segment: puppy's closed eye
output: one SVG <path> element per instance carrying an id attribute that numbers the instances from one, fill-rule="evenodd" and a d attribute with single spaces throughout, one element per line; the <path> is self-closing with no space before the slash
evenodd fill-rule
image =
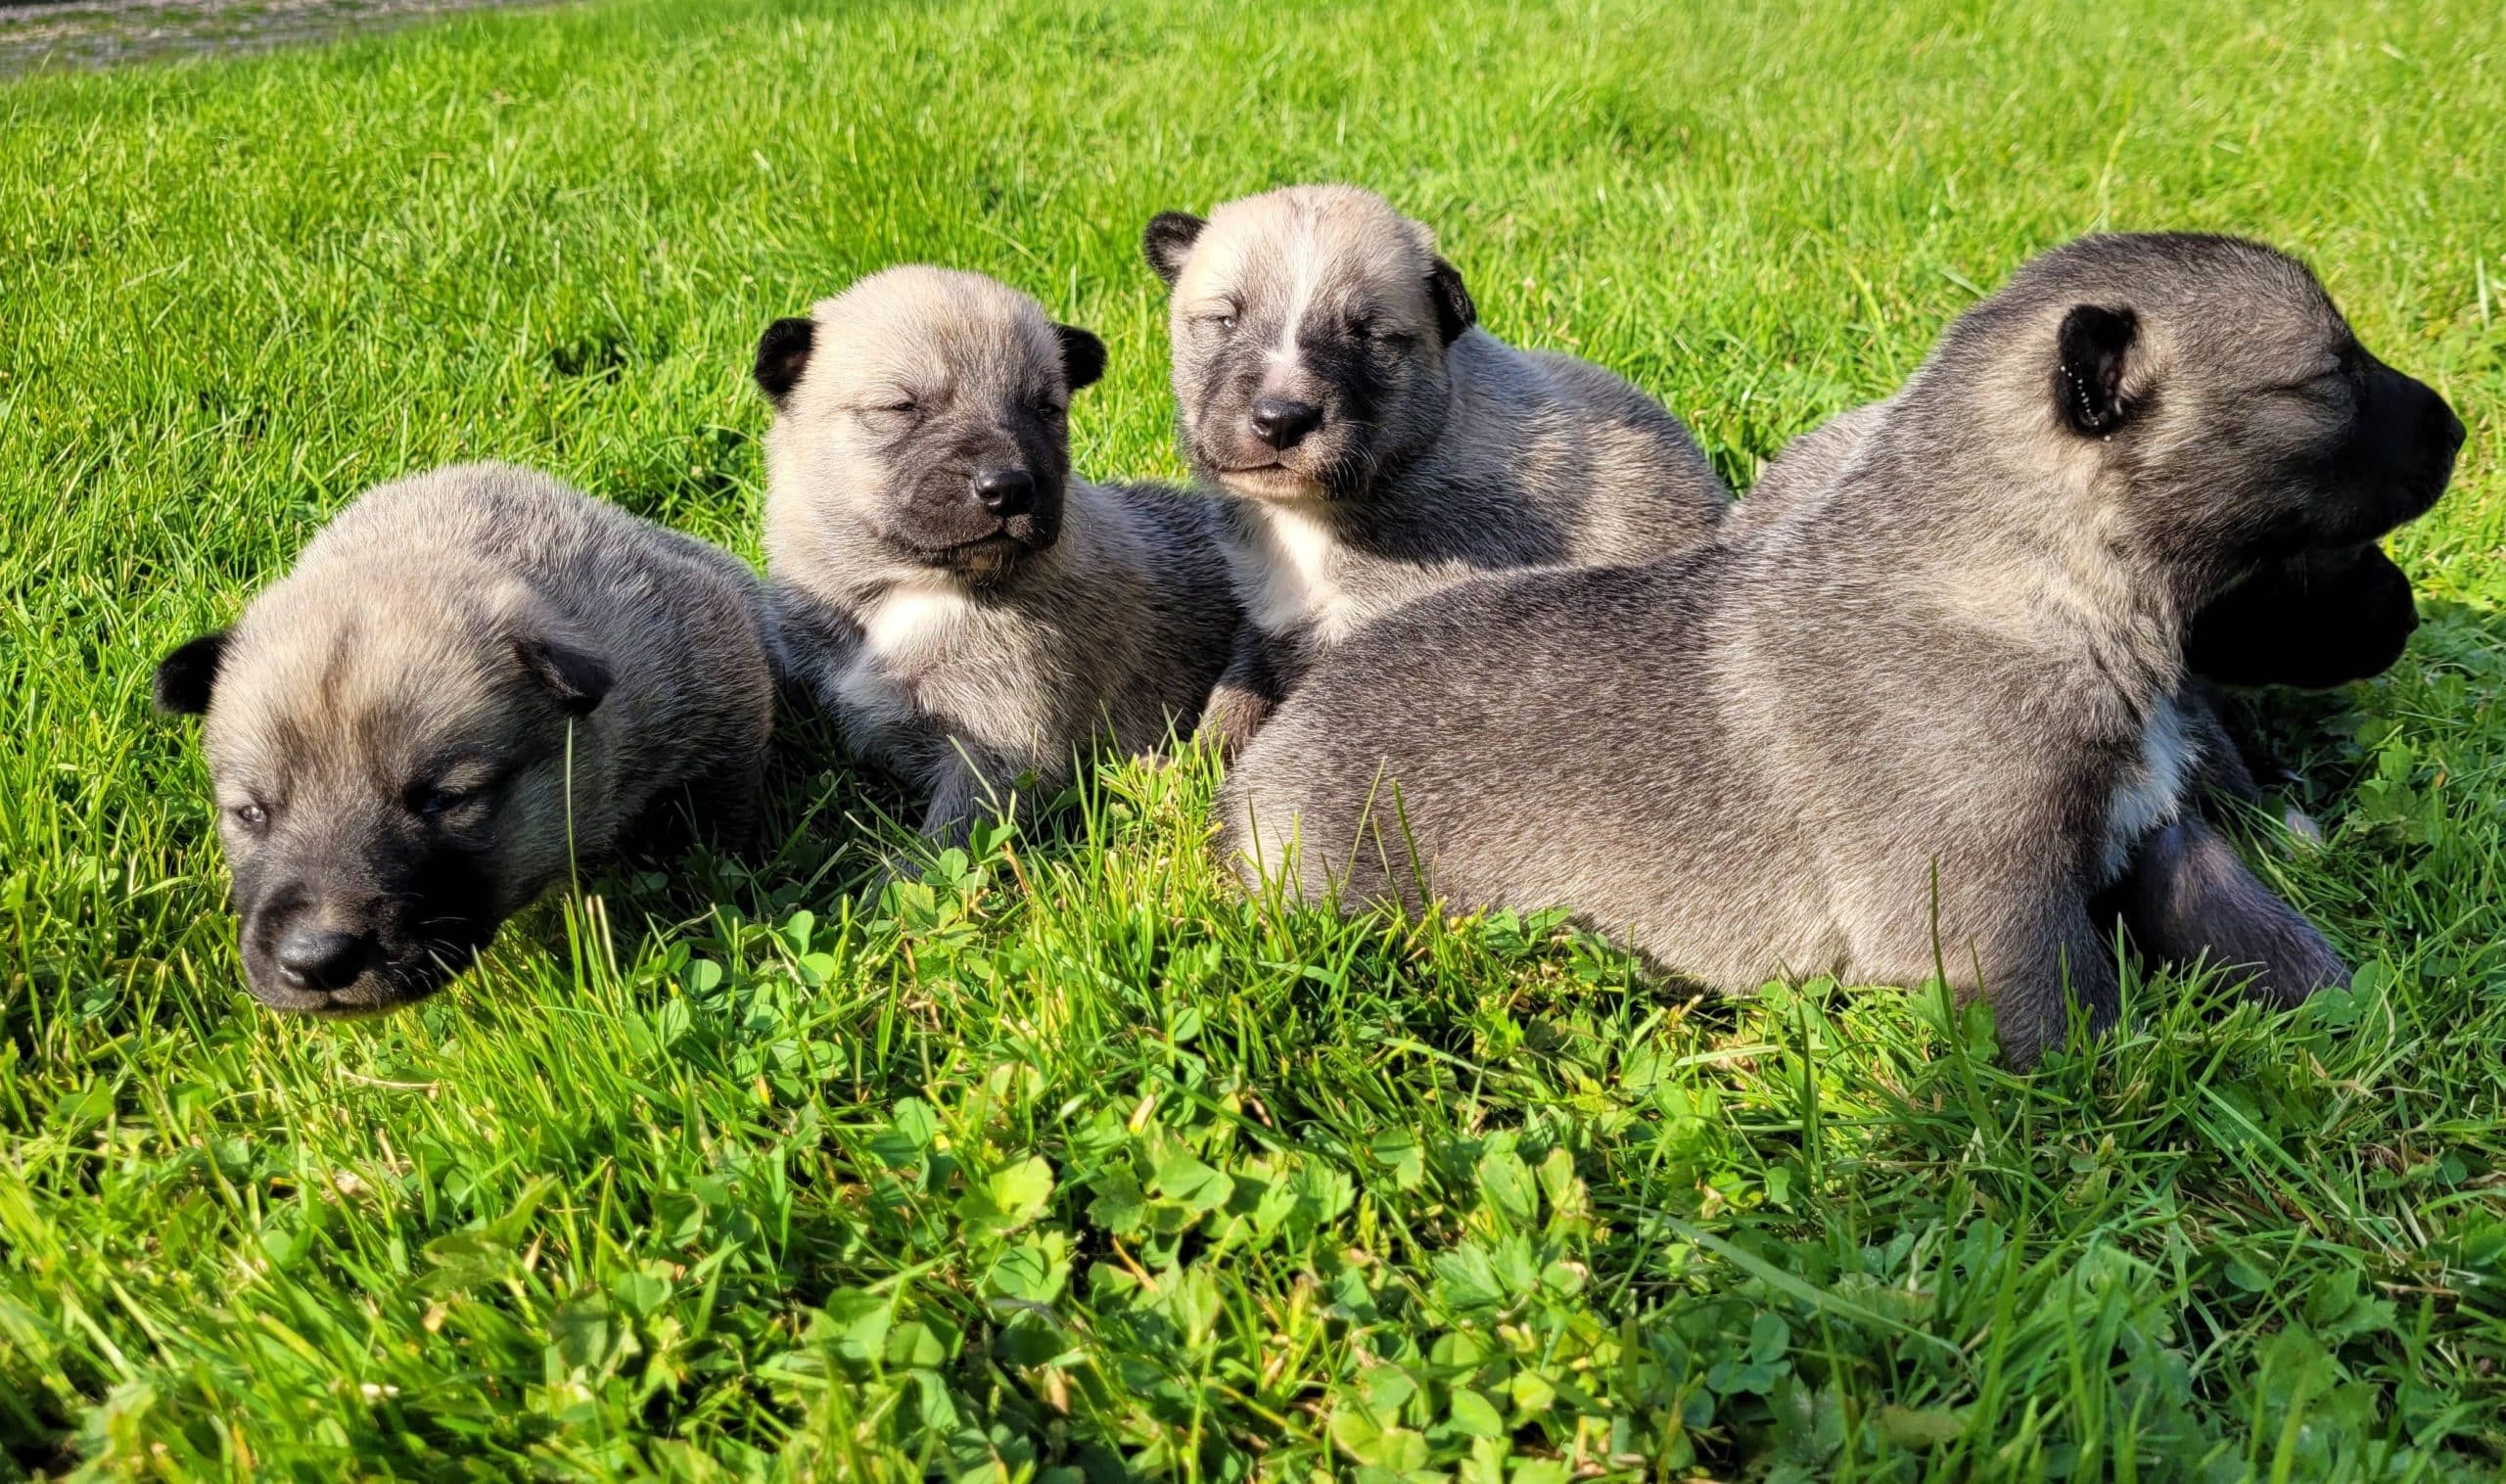
<path id="1" fill-rule="evenodd" d="M 918 421 L 922 413 L 922 404 L 915 396 L 900 394 L 880 394 L 872 396 L 853 409 L 858 417 L 874 426 L 886 428 L 896 428 L 908 426 Z"/>
<path id="2" fill-rule="evenodd" d="M 2345 365 L 2333 364 L 2310 376 L 2272 386 L 2266 390 L 2274 394 L 2297 397 L 2316 402 L 2346 403 L 2354 390 L 2354 383 Z"/>

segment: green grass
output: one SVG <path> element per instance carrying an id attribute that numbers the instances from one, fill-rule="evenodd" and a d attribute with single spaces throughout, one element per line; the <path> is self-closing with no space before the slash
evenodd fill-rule
<path id="1" fill-rule="evenodd" d="M 856 1473 L 1728 1478 L 2495 1479 L 2506 1466 L 2506 35 L 2488 5 L 2322 6 L 2266 23 L 2212 5 L 1920 2 L 1888 14 L 1401 3 L 1366 12 L 1251 5 L 1173 21 L 1142 0 L 1085 5 L 662 6 L 468 17 L 335 48 L 0 84 L 0 1476 L 833 1477 Z M 2390 676 L 2279 716 L 2329 847 L 2260 862 L 2363 965 L 2355 990 L 2267 1016 L 2209 984 L 2133 983 L 2134 1029 L 2013 1078 L 1926 996 L 1818 987 L 1694 1001 L 1544 921 L 1358 925 L 1243 903 L 1206 858 L 1208 769 L 1115 770 L 1024 840 L 992 839 L 880 914 L 850 906 L 898 800 L 831 765 L 812 727 L 778 781 L 773 862 L 629 869 L 514 921 L 479 972 L 415 1013 L 344 1027 L 276 1020 L 242 994 L 195 741 L 146 706 L 152 660 L 277 574 L 320 519 L 372 481 L 449 458 L 512 457 L 753 554 L 764 410 L 743 377 L 757 329 L 875 265 L 929 258 L 1000 274 L 1109 340 L 1113 371 L 1076 409 L 1081 468 L 1173 475 L 1159 291 L 1134 247 L 1148 214 L 1314 176 L 1369 182 L 1437 226 L 1498 334 L 1597 356 L 1667 397 L 1740 482 L 1792 433 L 1895 384 L 1949 317 L 2031 252 L 2098 226 L 2253 232 L 2313 259 L 2374 348 L 2449 394 L 2474 434 L 2452 497 L 2398 541 L 2429 621 Z"/>

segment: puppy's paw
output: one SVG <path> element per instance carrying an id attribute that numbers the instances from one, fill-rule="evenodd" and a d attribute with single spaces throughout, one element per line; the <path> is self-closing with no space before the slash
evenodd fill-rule
<path id="1" fill-rule="evenodd" d="M 2323 849 L 2325 841 L 2324 833 L 2315 820 L 2303 811 L 2294 806 L 2289 806 L 2283 812 L 2282 820 L 2287 836 L 2285 844 L 2294 851 L 2309 853 Z"/>
<path id="2" fill-rule="evenodd" d="M 2282 1007 L 2296 1006 L 2323 990 L 2348 985 L 2351 976 L 2349 968 L 2330 944 L 2309 926 L 2299 926 L 2281 934 L 2256 966 L 2258 971 L 2246 987 L 2247 996 L 2267 1004 Z"/>
<path id="3" fill-rule="evenodd" d="M 1230 763 L 1269 719 L 1275 705 L 1259 693 L 1222 682 L 1213 693 L 1196 731 L 1196 738 L 1216 747 L 1223 762 Z"/>

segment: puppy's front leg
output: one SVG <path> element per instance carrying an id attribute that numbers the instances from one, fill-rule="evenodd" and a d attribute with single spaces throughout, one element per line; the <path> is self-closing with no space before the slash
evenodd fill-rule
<path id="1" fill-rule="evenodd" d="M 2097 930 L 2077 887 L 2052 868 L 2042 846 L 2014 844 L 2006 853 L 1979 852 L 1944 858 L 1924 891 L 1905 881 L 1883 901 L 1865 901 L 1848 915 L 1854 973 L 1873 982 L 1921 984 L 1938 970 L 1962 1001 L 1980 993 L 1993 1007 L 1999 1037 L 2008 1064 L 2023 1071 L 2066 1036 L 2071 1001 L 2079 1003 L 2091 1034 L 2104 1034 L 2119 1019 L 2119 977 L 2112 953 Z M 1862 879 L 1884 879 L 1885 869 Z"/>
<path id="2" fill-rule="evenodd" d="M 2300 914 L 2255 878 L 2225 837 L 2197 814 L 2189 812 L 2148 839 L 2134 857 L 2119 894 L 2124 921 L 2135 945 L 2158 961 L 2182 968 L 2199 960 L 2256 969 L 2247 993 L 2275 1005 L 2293 1005 L 2324 988 L 2347 983 L 2350 971 L 2326 939 Z"/>
<path id="3" fill-rule="evenodd" d="M 1229 663 L 1217 681 L 1196 729 L 1196 738 L 1213 741 L 1225 760 L 1231 761 L 1263 726 L 1285 693 L 1272 639 L 1254 625 L 1248 621 L 1238 626 Z"/>
<path id="4" fill-rule="evenodd" d="M 951 759 L 936 770 L 931 796 L 918 833 L 936 847 L 965 846 L 970 840 L 972 826 L 978 815 L 980 790 L 977 772 L 961 760 Z"/>
<path id="5" fill-rule="evenodd" d="M 2070 1005 L 2075 1001 L 2085 1014 L 2089 1035 L 2102 1037 L 2119 1021 L 2120 1001 L 2119 972 L 2111 949 L 2095 928 L 2084 901 L 2074 892 L 2056 892 L 2048 897 L 2033 915 L 2013 925 L 2022 930 L 1999 964 L 1983 962 L 1983 991 L 1995 1009 L 1995 1021 L 2006 1058 L 2014 1070 L 2031 1068 L 2045 1049 L 2062 1044 L 2067 1030 Z"/>
<path id="6" fill-rule="evenodd" d="M 1017 804 L 1015 790 L 1025 768 L 955 737 L 947 739 L 948 750 L 931 770 L 930 802 L 919 833 L 940 848 L 968 845 L 975 820 L 1009 811 Z"/>

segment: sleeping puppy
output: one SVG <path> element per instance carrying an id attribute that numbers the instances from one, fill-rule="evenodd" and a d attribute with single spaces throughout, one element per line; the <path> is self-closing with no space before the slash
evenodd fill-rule
<path id="1" fill-rule="evenodd" d="M 1145 229 L 1145 256 L 1171 289 L 1170 324 L 1181 446 L 1204 485 L 1226 495 L 1225 551 L 1248 621 L 1201 728 L 1230 754 L 1250 737 L 1306 668 L 1362 626 L 1411 598 L 1469 576 L 1529 566 L 1641 560 L 1696 545 L 1711 536 L 1730 498 L 1692 438 L 1665 408 L 1618 377 L 1573 356 L 1511 348 L 1476 326 L 1476 309 L 1458 270 L 1437 254 L 1429 231 L 1371 193 L 1345 186 L 1295 186 L 1225 204 L 1207 217 L 1162 212 Z"/>
<path id="2" fill-rule="evenodd" d="M 369 1013 L 426 997 L 463 970 L 505 919 L 570 872 L 610 853 L 627 831 L 679 798 L 724 845 L 743 846 L 753 834 L 771 716 L 768 621 L 755 576 L 733 556 L 515 467 L 481 464 L 446 468 L 380 487 L 356 499 L 306 546 L 292 573 L 255 599 L 232 627 L 194 638 L 160 663 L 154 692 L 163 711 L 202 716 L 250 992 L 274 1008 L 329 1014 Z"/>
<path id="3" fill-rule="evenodd" d="M 2273 250 L 2230 238 L 2163 234 L 2090 237 L 2038 258 L 1952 326 L 1847 462 L 1814 495 L 1742 539 L 1641 566 L 1529 573 L 1454 587 L 1389 615 L 1321 666 L 1239 761 L 1220 800 L 1226 845 L 1259 874 L 1317 896 L 1530 909 L 1562 904 L 1670 972 L 1733 990 L 1782 974 L 1913 985 L 1935 975 L 1993 1003 L 2007 1056 L 2022 1066 L 2062 1040 L 2073 1001 L 2093 1030 L 2115 1021 L 2119 973 L 2089 905 L 2154 835 L 2182 820 L 2192 756 L 2180 697 L 2191 619 L 2247 572 L 2300 552 L 2362 546 L 2431 507 L 2446 484 L 2464 430 L 2440 396 L 2367 353 L 2307 269 Z M 2302 960 L 2264 979 L 2270 994 L 2302 995 L 2338 966 Z"/>
<path id="4" fill-rule="evenodd" d="M 2264 798 L 2215 693 L 2215 686 L 2326 688 L 2378 674 L 2397 660 L 2418 620 L 2408 580 L 2379 545 L 2368 543 L 2306 550 L 2261 564 L 2194 615 L 2185 644 L 2191 679 L 2176 701 L 2194 750 L 2199 802 L 2259 805 Z M 2221 832 L 2197 815 L 2170 823 L 2137 850 L 2123 879 L 2100 902 L 2101 920 L 2121 916 L 2138 948 L 2157 961 L 2184 967 L 2201 962 L 2261 968 L 2263 983 L 2298 987 L 2344 980 L 2346 970 L 2323 936 L 2251 876 Z M 1888 401 L 1850 409 L 1788 443 L 1732 514 L 1725 538 L 1740 541 L 1817 493 L 1848 465 L 1888 415 Z M 2319 840 L 2313 820 L 2292 806 L 2282 815 L 2292 834 Z"/>
<path id="5" fill-rule="evenodd" d="M 1092 333 L 1053 322 L 1033 300 L 982 275 L 910 265 L 873 274 L 801 317 L 775 321 L 760 343 L 754 377 L 776 410 L 767 441 L 766 551 L 788 669 L 839 722 L 851 747 L 912 783 L 929 799 L 921 832 L 933 841 L 962 842 L 979 813 L 1006 806 L 1023 777 L 1052 790 L 1100 740 L 1135 754 L 1154 750 L 1200 714 L 1238 623 L 1209 499 L 1190 491 L 1094 485 L 1070 474 L 1067 418 L 1070 395 L 1101 375 L 1106 351 Z"/>

